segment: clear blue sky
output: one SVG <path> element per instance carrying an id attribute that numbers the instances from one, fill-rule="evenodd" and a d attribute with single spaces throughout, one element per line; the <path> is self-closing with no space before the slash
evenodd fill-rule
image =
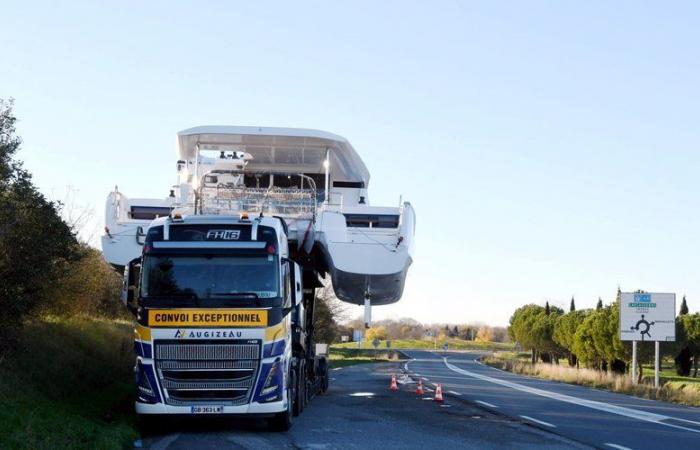
<path id="1" fill-rule="evenodd" d="M 101 223 L 104 198 L 116 183 L 129 196 L 165 196 L 174 179 L 174 135 L 178 130 L 202 124 L 262 125 L 319 128 L 348 137 L 371 170 L 371 203 L 396 205 L 400 194 L 415 205 L 418 217 L 417 250 L 404 297 L 398 304 L 376 309 L 376 317 L 412 316 L 422 321 L 506 323 L 513 309 L 528 301 L 566 305 L 573 294 L 579 307 L 593 306 L 599 296 L 611 301 L 617 288 L 687 293 L 691 310 L 700 310 L 698 174 L 700 167 L 698 112 L 700 105 L 700 8 L 697 2 L 422 2 L 318 2 L 195 2 L 174 7 L 172 2 L 122 2 L 108 7 L 89 2 L 43 3 L 7 2 L 2 5 L 0 97 L 14 97 L 25 144 L 20 155 L 44 192 L 62 192 L 67 184 L 76 187 L 79 203 L 93 205 Z"/>

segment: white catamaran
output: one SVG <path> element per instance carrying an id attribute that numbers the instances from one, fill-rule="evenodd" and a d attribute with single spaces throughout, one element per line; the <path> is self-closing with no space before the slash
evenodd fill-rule
<path id="1" fill-rule="evenodd" d="M 130 198 L 116 189 L 107 197 L 105 234 L 101 237 L 105 259 L 115 267 L 122 267 L 142 254 L 145 235 L 151 222 L 158 217 L 178 215 L 275 216 L 283 218 L 287 225 L 290 247 L 296 250 L 295 258 L 314 266 L 320 274 L 329 273 L 336 296 L 344 301 L 365 306 L 368 317 L 370 306 L 393 303 L 400 300 L 413 253 L 415 214 L 409 202 L 404 202 L 395 207 L 370 207 L 368 194 L 369 172 L 358 154 L 345 138 L 319 130 L 226 126 L 201 126 L 181 131 L 177 136 L 177 182 L 165 199 Z"/>

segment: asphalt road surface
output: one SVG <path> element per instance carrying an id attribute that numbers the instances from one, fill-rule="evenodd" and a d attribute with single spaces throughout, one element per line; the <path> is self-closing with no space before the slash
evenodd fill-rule
<path id="1" fill-rule="evenodd" d="M 610 392 L 516 375 L 483 365 L 477 361 L 478 353 L 449 353 L 422 351 L 407 351 L 408 355 L 414 359 L 405 364 L 411 377 L 427 379 L 427 384 L 432 387 L 434 383 L 441 383 L 448 400 L 459 399 L 500 415 L 518 420 L 581 444 L 603 449 L 696 449 L 700 449 L 700 409 L 661 402 L 647 400 Z M 504 435 L 503 440 L 511 439 L 511 435 Z"/>
<path id="2" fill-rule="evenodd" d="M 156 449 L 257 449 L 282 448 L 305 449 L 391 449 L 396 448 L 419 449 L 536 449 L 589 448 L 545 430 L 540 429 L 517 417 L 512 418 L 493 412 L 477 403 L 448 394 L 444 406 L 432 401 L 432 391 L 421 397 L 415 394 L 416 384 L 401 372 L 404 363 L 381 363 L 348 367 L 331 371 L 331 386 L 326 394 L 314 398 L 303 414 L 296 419 L 291 431 L 284 433 L 268 432 L 264 420 L 214 420 L 199 421 L 169 419 L 157 429 L 153 429 L 135 443 L 138 447 Z M 430 354 L 415 352 L 415 357 L 419 359 L 408 364 L 410 368 L 429 374 L 449 376 L 450 389 L 463 389 L 466 394 L 468 381 L 461 382 L 465 387 L 458 387 L 459 377 L 467 380 L 466 376 L 446 371 L 441 358 Z M 390 378 L 393 373 L 399 374 L 399 392 L 389 391 Z"/>

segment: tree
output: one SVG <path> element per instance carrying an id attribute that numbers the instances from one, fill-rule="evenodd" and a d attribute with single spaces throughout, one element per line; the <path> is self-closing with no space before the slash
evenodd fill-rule
<path id="1" fill-rule="evenodd" d="M 314 333 L 315 341 L 321 343 L 331 343 L 339 340 L 340 331 L 339 320 L 343 320 L 345 312 L 343 307 L 335 296 L 330 283 L 328 283 L 325 287 L 318 289 L 316 297 L 315 307 L 313 320 L 314 324 Z M 363 324 L 360 328 L 364 328 Z"/>
<path id="2" fill-rule="evenodd" d="M 569 311 L 572 312 L 576 310 L 574 297 L 572 296 L 570 303 L 570 306 Z"/>
<path id="3" fill-rule="evenodd" d="M 603 303 L 602 298 L 599 297 L 596 307 L 597 310 L 601 310 L 603 307 Z"/>
<path id="4" fill-rule="evenodd" d="M 690 312 L 689 311 L 687 304 L 686 297 L 684 294 L 680 308 L 679 315 L 686 315 Z"/>
<path id="5" fill-rule="evenodd" d="M 545 362 L 549 362 L 554 358 L 563 353 L 564 351 L 557 343 L 553 341 L 552 336 L 555 321 L 563 312 L 560 308 L 554 307 L 549 307 L 550 313 L 546 314 L 546 309 L 538 305 L 531 304 L 522 307 L 516 310 L 510 320 L 509 333 L 512 339 L 520 343 L 521 347 L 532 352 L 531 358 L 533 363 L 539 358 Z"/>
<path id="6" fill-rule="evenodd" d="M 557 318 L 554 329 L 553 336 L 554 341 L 567 351 L 567 358 L 570 366 L 577 366 L 577 358 L 573 349 L 574 347 L 574 340 L 577 329 L 580 326 L 591 311 L 589 310 L 584 310 L 576 311 L 574 310 Z"/>
<path id="7" fill-rule="evenodd" d="M 545 313 L 546 315 L 550 315 L 550 306 L 547 300 L 545 307 Z"/>
<path id="8" fill-rule="evenodd" d="M 370 342 L 374 340 L 374 339 L 385 340 L 387 339 L 387 332 L 385 327 L 381 326 L 375 326 L 366 330 L 365 336 L 366 340 Z"/>
<path id="9" fill-rule="evenodd" d="M 693 369 L 693 376 L 697 378 L 698 367 L 700 360 L 700 313 L 678 315 L 676 323 L 676 349 L 670 350 L 678 355 L 675 358 L 677 374 L 685 376 L 690 375 L 691 365 Z"/>
<path id="10" fill-rule="evenodd" d="M 479 342 L 492 342 L 494 339 L 494 334 L 491 328 L 487 326 L 482 326 L 478 331 L 475 340 Z"/>
<path id="11" fill-rule="evenodd" d="M 531 361 L 536 363 L 537 353 L 536 341 L 531 332 L 533 325 L 539 315 L 544 315 L 544 308 L 538 305 L 530 304 L 519 308 L 514 312 L 510 319 L 509 334 L 512 340 L 518 342 L 524 350 L 531 350 Z"/>
<path id="12" fill-rule="evenodd" d="M 619 340 L 619 306 L 617 302 L 605 307 L 597 308 L 586 315 L 585 319 L 579 324 L 574 335 L 572 350 L 579 360 L 587 366 L 603 370 L 607 370 L 609 366 L 613 366 L 620 370 L 624 370 L 624 361 L 629 361 L 629 351 L 626 345 Z"/>
<path id="13" fill-rule="evenodd" d="M 13 103 L 0 100 L 0 281 L 0 351 L 0 355 L 10 344 L 17 330 L 28 316 L 36 311 L 42 300 L 44 291 L 63 275 L 69 263 L 78 259 L 78 245 L 72 230 L 60 217 L 60 205 L 47 200 L 33 184 L 31 176 L 14 157 L 21 144 L 21 140 L 15 133 L 16 118 L 13 112 Z"/>
<path id="14" fill-rule="evenodd" d="M 690 350 L 693 353 L 694 377 L 698 377 L 698 368 L 700 361 L 700 313 L 695 313 L 682 316 L 681 319 Z"/>

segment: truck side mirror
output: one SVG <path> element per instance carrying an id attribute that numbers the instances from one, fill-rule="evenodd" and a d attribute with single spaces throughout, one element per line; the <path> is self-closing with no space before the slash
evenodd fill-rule
<path id="1" fill-rule="evenodd" d="M 124 271 L 121 298 L 122 302 L 125 306 L 132 314 L 136 314 L 137 309 L 136 302 L 136 293 L 140 272 L 141 262 L 141 258 L 136 258 L 128 263 L 125 267 Z"/>
<path id="2" fill-rule="evenodd" d="M 301 280 L 302 280 L 300 266 L 294 262 L 293 266 L 294 266 L 293 272 L 294 276 L 293 279 L 294 283 L 293 287 L 294 295 L 294 303 L 296 307 L 302 302 L 303 298 L 303 292 Z"/>
<path id="3" fill-rule="evenodd" d="M 145 244 L 145 240 L 146 234 L 144 231 L 143 226 L 138 226 L 136 230 L 136 240 L 139 245 L 143 245 Z"/>

